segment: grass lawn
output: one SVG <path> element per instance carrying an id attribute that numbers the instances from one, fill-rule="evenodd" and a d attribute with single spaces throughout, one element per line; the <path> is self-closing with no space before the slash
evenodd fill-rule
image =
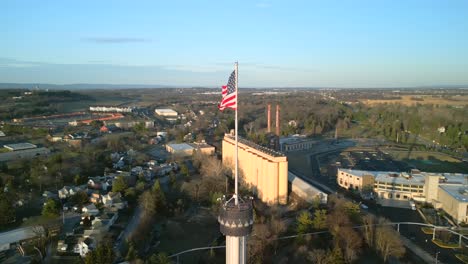
<path id="1" fill-rule="evenodd" d="M 169 254 L 180 252 L 191 248 L 204 247 L 213 245 L 213 242 L 222 235 L 219 230 L 219 225 L 215 219 L 207 209 L 199 209 L 198 213 L 188 218 L 184 217 L 168 220 L 162 228 L 159 239 L 161 243 L 158 248 L 159 251 L 166 252 Z M 207 251 L 201 251 L 201 253 L 198 252 L 182 255 L 180 259 L 182 263 L 197 263 L 198 258 L 207 253 Z"/>
<path id="2" fill-rule="evenodd" d="M 468 264 L 468 256 L 464 254 L 455 254 L 455 257 L 460 260 L 464 263 Z"/>
<path id="3" fill-rule="evenodd" d="M 459 244 L 457 243 L 452 243 L 454 242 L 450 243 L 444 242 L 438 239 L 435 239 L 431 241 L 433 242 L 433 243 L 442 248 L 451 248 L 455 249 L 456 248 L 460 248 Z"/>
<path id="4" fill-rule="evenodd" d="M 433 234 L 433 228 L 426 227 L 422 227 L 421 230 L 426 234 Z"/>

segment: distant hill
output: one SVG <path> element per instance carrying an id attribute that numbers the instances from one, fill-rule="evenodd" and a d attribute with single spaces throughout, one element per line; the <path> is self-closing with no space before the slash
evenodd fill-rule
<path id="1" fill-rule="evenodd" d="M 138 89 L 147 88 L 180 88 L 175 86 L 161 85 L 148 85 L 126 84 L 88 84 L 82 83 L 84 84 L 67 84 L 59 85 L 55 84 L 33 83 L 0 83 L 0 89 L 35 89 L 36 87 L 39 89 L 67 90 L 72 90 L 95 89 L 123 89 L 140 88 Z"/>
<path id="2" fill-rule="evenodd" d="M 132 84 L 90 84 L 84 83 L 56 85 L 58 84 L 34 83 L 0 83 L 0 89 L 35 89 L 36 87 L 39 89 L 68 90 L 104 89 L 133 89 L 131 88 L 139 89 L 162 88 L 219 88 L 217 87 L 184 86 L 168 85 L 162 85 L 156 84 L 152 85 Z M 336 87 L 318 87 L 320 86 L 312 87 L 248 87 L 251 89 L 298 89 L 302 90 L 313 89 L 374 89 L 468 89 L 468 84 L 464 85 L 445 85 L 440 85 L 415 86 L 411 87 L 377 87 L 373 88 L 355 87 L 342 88 Z M 240 87 L 243 88 L 249 88 L 247 87 Z"/>

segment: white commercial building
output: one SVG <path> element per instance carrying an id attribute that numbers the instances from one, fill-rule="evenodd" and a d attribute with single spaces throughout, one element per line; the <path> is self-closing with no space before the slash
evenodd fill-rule
<path id="1" fill-rule="evenodd" d="M 155 113 L 160 116 L 164 117 L 166 120 L 171 121 L 176 121 L 178 117 L 178 113 L 175 111 L 171 109 L 155 109 Z"/>
<path id="2" fill-rule="evenodd" d="M 178 113 L 175 111 L 171 109 L 155 109 L 155 113 L 158 115 L 166 117 L 176 117 L 174 118 L 178 117 Z"/>
<path id="3" fill-rule="evenodd" d="M 338 169 L 337 176 L 337 181 L 338 185 L 349 190 L 362 191 L 367 186 L 371 187 L 376 195 L 378 200 L 410 201 L 411 200 L 430 203 L 437 209 L 442 209 L 448 214 L 457 222 L 468 222 L 468 174 L 456 173 L 437 173 L 421 172 L 415 169 L 411 173 L 403 172 L 368 171 L 345 169 Z"/>

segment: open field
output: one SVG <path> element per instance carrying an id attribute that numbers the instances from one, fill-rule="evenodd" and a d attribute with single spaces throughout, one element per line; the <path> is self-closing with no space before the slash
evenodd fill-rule
<path id="1" fill-rule="evenodd" d="M 413 105 L 422 104 L 445 105 L 460 106 L 464 106 L 468 105 L 468 95 L 458 95 L 447 97 L 434 97 L 431 95 L 402 95 L 400 99 L 388 99 L 390 100 L 382 99 L 361 99 L 360 101 L 365 104 L 369 105 L 386 104 L 400 104 L 409 106 Z"/>

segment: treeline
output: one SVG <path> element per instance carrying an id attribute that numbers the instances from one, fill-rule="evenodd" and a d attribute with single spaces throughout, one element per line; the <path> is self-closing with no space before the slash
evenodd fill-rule
<path id="1" fill-rule="evenodd" d="M 454 149 L 468 149 L 468 107 L 460 108 L 442 105 L 421 105 L 409 106 L 393 104 L 384 104 L 373 106 L 358 104 L 349 105 L 340 103 L 334 100 L 325 100 L 319 94 L 304 92 L 297 92 L 289 94 L 270 96 L 242 96 L 239 105 L 239 134 L 261 144 L 268 142 L 265 136 L 267 125 L 267 104 L 271 103 L 271 130 L 275 133 L 276 103 L 281 107 L 280 121 L 281 135 L 304 134 L 310 136 L 317 136 L 333 133 L 337 127 L 340 135 L 353 136 L 348 131 L 354 131 L 354 136 L 369 137 L 382 137 L 393 142 L 429 145 L 433 144 Z M 222 121 L 215 134 L 220 135 L 234 128 L 234 122 L 233 115 L 221 113 L 215 115 Z"/>
<path id="2" fill-rule="evenodd" d="M 370 257 L 365 253 L 372 252 L 378 253 L 372 259 L 379 263 L 386 263 L 390 257 L 399 258 L 405 255 L 405 249 L 396 230 L 393 229 L 387 220 L 369 214 L 363 215 L 360 211 L 359 205 L 345 200 L 332 195 L 326 208 L 315 203 L 312 210 L 308 209 L 300 212 L 295 220 L 290 219 L 285 209 L 281 207 L 266 207 L 259 203 L 255 203 L 254 223 L 253 230 L 248 243 L 249 263 L 270 263 L 276 260 L 280 263 L 320 263 L 324 264 L 353 263 L 358 263 Z M 289 235 L 300 235 L 294 239 L 281 240 L 277 239 Z M 362 228 L 354 228 L 362 225 L 367 225 Z M 309 233 L 318 233 L 313 236 Z"/>
<path id="3" fill-rule="evenodd" d="M 425 105 L 409 106 L 388 104 L 383 104 L 374 107 L 370 107 L 359 105 L 355 107 L 352 116 L 353 120 L 360 122 L 365 127 L 370 128 L 370 136 L 377 136 L 381 135 L 390 140 L 405 143 L 412 143 L 415 136 L 421 136 L 431 141 L 435 141 L 442 145 L 446 145 L 452 148 L 461 148 L 468 149 L 468 108 L 455 108 L 448 106 Z"/>

